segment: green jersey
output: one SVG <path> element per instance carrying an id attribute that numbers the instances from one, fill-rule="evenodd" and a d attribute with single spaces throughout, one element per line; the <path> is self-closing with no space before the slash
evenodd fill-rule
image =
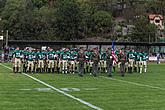
<path id="1" fill-rule="evenodd" d="M 135 55 L 134 57 L 134 52 L 130 51 L 129 53 L 128 51 L 128 58 L 130 59 L 134 59 Z"/>
<path id="2" fill-rule="evenodd" d="M 138 52 L 137 55 L 137 61 L 142 61 L 143 55 L 141 52 Z"/>
<path id="3" fill-rule="evenodd" d="M 45 56 L 43 52 L 37 52 L 37 59 L 40 60 L 44 60 Z"/>
<path id="4" fill-rule="evenodd" d="M 100 59 L 102 60 L 106 60 L 106 52 L 103 52 L 103 50 L 100 54 Z"/>
<path id="5" fill-rule="evenodd" d="M 51 51 L 47 53 L 47 59 L 50 60 L 55 60 L 55 52 L 53 51 Z"/>
<path id="6" fill-rule="evenodd" d="M 115 53 L 119 61 L 120 54 L 118 50 L 116 50 Z"/>
<path id="7" fill-rule="evenodd" d="M 29 61 L 33 61 L 34 59 L 34 53 L 30 52 L 25 53 L 27 54 L 27 60 Z"/>
<path id="8" fill-rule="evenodd" d="M 86 52 L 85 53 L 85 57 L 86 61 L 92 60 L 92 52 L 88 51 Z"/>
<path id="9" fill-rule="evenodd" d="M 57 50 L 55 53 L 55 60 L 58 60 L 60 55 L 60 54 Z"/>
<path id="10" fill-rule="evenodd" d="M 118 57 L 119 55 L 119 51 L 117 50 L 116 49 L 115 53 Z"/>
<path id="11" fill-rule="evenodd" d="M 137 58 L 137 52 L 132 53 L 134 54 L 134 59 L 136 62 Z"/>
<path id="12" fill-rule="evenodd" d="M 126 62 L 128 62 L 129 56 L 128 57 L 129 51 L 125 51 L 126 58 Z"/>
<path id="13" fill-rule="evenodd" d="M 148 54 L 147 53 L 143 53 L 142 61 L 147 61 L 148 57 Z"/>
<path id="14" fill-rule="evenodd" d="M 24 50 L 23 53 L 23 59 L 26 60 L 27 58 L 27 51 Z"/>
<path id="15" fill-rule="evenodd" d="M 106 57 L 107 61 L 112 60 L 113 60 L 112 54 L 111 50 L 108 50 L 106 53 Z"/>
<path id="16" fill-rule="evenodd" d="M 62 60 L 68 60 L 70 55 L 70 53 L 68 52 L 62 52 L 61 56 Z"/>
<path id="17" fill-rule="evenodd" d="M 37 52 L 32 52 L 33 56 L 33 59 L 38 60 L 37 57 Z"/>
<path id="18" fill-rule="evenodd" d="M 14 51 L 12 55 L 14 59 L 15 58 L 21 58 L 22 55 L 22 51 L 21 50 L 17 50 L 15 51 Z"/>
<path id="19" fill-rule="evenodd" d="M 70 54 L 70 60 L 75 61 L 73 60 L 77 59 L 77 52 L 76 51 L 72 51 Z"/>

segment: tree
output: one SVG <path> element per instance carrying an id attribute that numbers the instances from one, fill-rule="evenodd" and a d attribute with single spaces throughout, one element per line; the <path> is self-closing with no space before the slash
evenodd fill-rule
<path id="1" fill-rule="evenodd" d="M 80 23 L 81 27 L 81 36 L 85 37 L 89 37 L 93 35 L 94 35 L 93 29 L 94 31 L 94 24 L 95 26 L 93 19 L 93 14 L 97 11 L 95 7 L 92 6 L 87 3 L 83 3 L 80 5 L 81 17 L 81 25 Z"/>
<path id="2" fill-rule="evenodd" d="M 58 0 L 57 4 L 56 8 L 57 6 L 56 19 L 56 35 L 60 38 L 58 39 L 68 40 L 79 39 L 80 35 L 79 37 L 79 26 L 81 21 L 81 17 L 80 10 L 78 3 L 73 0 Z"/>
<path id="3" fill-rule="evenodd" d="M 112 20 L 112 15 L 109 13 L 105 11 L 100 11 L 96 12 L 93 16 L 93 18 L 95 26 L 94 28 L 96 32 L 101 33 L 103 34 L 104 32 L 104 34 L 110 32 L 111 29 L 113 25 Z"/>
<path id="4" fill-rule="evenodd" d="M 145 7 L 147 12 L 149 13 L 160 14 L 165 15 L 165 10 L 164 5 L 165 7 L 165 1 L 163 0 L 155 0 L 157 1 L 146 2 L 145 6 L 147 7 Z"/>
<path id="5" fill-rule="evenodd" d="M 2 12 L 4 7 L 5 7 L 6 0 L 0 0 L 0 15 L 1 13 Z"/>
<path id="6" fill-rule="evenodd" d="M 35 8 L 36 6 L 38 9 L 48 4 L 48 0 L 32 0 L 32 2 Z"/>
<path id="7" fill-rule="evenodd" d="M 38 5 L 36 6 L 33 4 L 34 2 L 34 0 L 7 0 L 6 4 L 2 13 L 2 26 L 4 30 L 9 30 L 10 39 L 20 40 L 21 39 L 25 39 L 29 40 L 34 39 L 55 39 L 54 34 L 55 36 L 55 31 L 53 28 L 54 18 L 55 16 L 54 11 L 53 9 L 49 9 L 47 5 L 43 6 L 39 8 Z M 37 1 L 37 0 L 35 1 L 36 3 Z"/>
<path id="8" fill-rule="evenodd" d="M 31 24 L 31 33 L 35 38 L 35 39 L 39 40 L 40 39 L 44 39 L 49 40 L 56 39 L 55 32 L 55 30 L 53 26 L 55 23 L 54 18 L 55 20 L 55 13 L 53 9 L 49 9 L 48 7 L 43 7 L 38 10 L 39 9 L 35 9 L 33 12 L 33 20 Z"/>
<path id="9" fill-rule="evenodd" d="M 147 17 L 140 17 L 140 18 L 136 20 L 134 24 L 135 26 L 135 28 L 132 35 L 131 36 L 131 40 L 137 42 L 154 42 L 155 40 L 155 35 L 157 31 L 157 26 L 154 24 L 150 24 Z"/>
<path id="10" fill-rule="evenodd" d="M 6 4 L 3 11 L 1 15 L 2 15 L 2 28 L 5 30 L 9 30 L 9 36 L 10 34 L 12 38 L 16 37 L 14 38 L 19 39 L 20 34 L 22 30 L 21 27 L 22 26 L 20 22 L 22 19 L 22 15 L 24 12 L 25 2 L 27 1 L 23 0 L 7 0 L 6 3 Z"/>

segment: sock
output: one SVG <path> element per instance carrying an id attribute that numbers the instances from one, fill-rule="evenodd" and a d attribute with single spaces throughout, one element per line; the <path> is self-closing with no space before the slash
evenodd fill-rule
<path id="1" fill-rule="evenodd" d="M 15 73 L 15 67 L 13 67 L 13 73 Z"/>
<path id="2" fill-rule="evenodd" d="M 113 67 L 114 71 L 115 73 L 115 67 Z"/>
<path id="3" fill-rule="evenodd" d="M 130 73 L 132 73 L 132 67 L 130 67 Z"/>
<path id="4" fill-rule="evenodd" d="M 146 73 L 147 72 L 147 68 L 145 66 L 144 72 Z"/>
<path id="5" fill-rule="evenodd" d="M 54 73 L 54 68 L 52 68 L 52 73 Z"/>
<path id="6" fill-rule="evenodd" d="M 142 68 L 140 68 L 140 73 L 142 73 Z"/>

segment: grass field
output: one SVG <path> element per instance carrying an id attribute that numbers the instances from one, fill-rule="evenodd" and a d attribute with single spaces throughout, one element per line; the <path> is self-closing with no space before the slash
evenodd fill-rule
<path id="1" fill-rule="evenodd" d="M 103 109 L 108 110 L 165 110 L 165 64 L 159 64 L 161 65 L 153 64 L 149 64 L 148 69 L 148 73 L 144 74 L 132 73 L 134 74 L 128 74 L 127 73 L 125 77 L 121 77 L 116 74 L 114 74 L 112 78 L 108 78 L 104 73 L 95 78 L 89 75 L 85 75 L 84 77 L 78 77 L 78 75 L 66 74 L 68 75 L 60 74 L 29 74 L 34 78 L 38 79 L 46 84 L 51 85 L 49 88 L 40 82 L 34 80 L 27 76 L 23 74 L 13 74 L 11 70 L 3 65 L 5 65 L 11 68 L 11 64 L 5 63 L 1 63 L 0 66 L 0 110 L 92 110 L 92 105 L 96 107 Z M 87 104 L 81 103 L 79 100 L 87 102 Z M 51 87 L 58 89 L 54 91 Z M 68 93 L 71 97 L 66 96 Z M 60 91 L 64 91 L 64 93 L 60 93 Z M 76 101 L 73 97 L 77 99 Z"/>

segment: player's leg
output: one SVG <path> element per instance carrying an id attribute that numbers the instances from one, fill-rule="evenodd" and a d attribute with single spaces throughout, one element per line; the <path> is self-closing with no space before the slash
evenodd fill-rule
<path id="1" fill-rule="evenodd" d="M 133 71 L 133 65 L 134 61 L 135 60 L 131 59 L 130 72 L 131 74 Z"/>
<path id="2" fill-rule="evenodd" d="M 38 70 L 41 74 L 43 69 L 44 64 L 43 66 L 43 60 L 39 60 L 38 64 L 39 66 L 38 65 Z"/>
<path id="3" fill-rule="evenodd" d="M 48 60 L 48 68 L 47 72 L 50 73 L 51 64 L 51 60 Z"/>
<path id="4" fill-rule="evenodd" d="M 17 59 L 15 57 L 13 65 L 13 72 L 16 73 L 17 63 Z"/>
<path id="5" fill-rule="evenodd" d="M 134 72 L 137 72 L 137 61 L 134 61 Z"/>
<path id="6" fill-rule="evenodd" d="M 36 62 L 32 61 L 31 62 L 31 69 L 32 73 L 35 73 L 35 64 L 34 63 Z"/>
<path id="7" fill-rule="evenodd" d="M 103 66 L 104 69 L 103 70 L 106 74 L 107 70 L 106 71 L 107 64 L 105 60 Z"/>
<path id="8" fill-rule="evenodd" d="M 141 60 L 140 62 L 140 73 L 142 73 L 143 66 L 143 62 Z"/>
<path id="9" fill-rule="evenodd" d="M 25 71 L 29 72 L 30 64 L 28 60 L 27 62 L 27 70 Z"/>
<path id="10" fill-rule="evenodd" d="M 68 64 L 69 66 L 68 70 L 69 68 L 69 73 L 73 73 L 73 61 L 69 61 Z"/>
<path id="11" fill-rule="evenodd" d="M 147 61 L 143 61 L 144 69 L 145 74 L 147 71 Z"/>
<path id="12" fill-rule="evenodd" d="M 125 73 L 125 63 L 121 63 L 121 76 L 124 77 Z"/>
<path id="13" fill-rule="evenodd" d="M 40 72 L 43 73 L 44 69 L 44 61 L 42 59 L 41 61 L 40 70 L 41 68 Z"/>
<path id="14" fill-rule="evenodd" d="M 36 73 L 41 73 L 41 60 L 38 60 L 37 62 L 36 69 Z"/>
<path id="15" fill-rule="evenodd" d="M 18 72 L 21 73 L 21 67 L 22 63 L 21 65 L 21 59 L 19 59 L 18 62 Z"/>
<path id="16" fill-rule="evenodd" d="M 20 72 L 19 71 L 19 60 L 21 59 L 17 59 L 16 64 L 16 73 Z"/>
<path id="17" fill-rule="evenodd" d="M 84 74 L 87 73 L 87 63 L 85 61 L 84 66 Z"/>
<path id="18" fill-rule="evenodd" d="M 68 73 L 68 62 L 69 61 L 65 60 L 65 73 Z"/>
<path id="19" fill-rule="evenodd" d="M 116 70 L 116 64 L 114 60 L 113 62 L 113 67 L 114 73 Z"/>
<path id="20" fill-rule="evenodd" d="M 68 67 L 69 73 L 72 73 L 73 70 L 72 69 L 73 66 L 72 61 L 68 61 Z"/>
<path id="21" fill-rule="evenodd" d="M 58 66 L 58 63 L 56 59 L 55 62 L 55 66 L 54 71 L 57 72 L 58 68 L 57 70 Z"/>
<path id="22" fill-rule="evenodd" d="M 94 62 L 90 61 L 90 74 L 92 74 L 93 63 Z"/>
<path id="23" fill-rule="evenodd" d="M 128 62 L 128 73 L 131 73 L 131 59 L 129 59 Z"/>
<path id="24" fill-rule="evenodd" d="M 59 75 L 60 72 L 61 60 L 59 58 L 58 63 L 58 68 L 57 71 Z"/>
<path id="25" fill-rule="evenodd" d="M 75 71 L 75 61 L 73 61 L 73 62 L 72 66 L 73 65 L 72 69 L 73 71 L 72 72 L 74 75 Z"/>
<path id="26" fill-rule="evenodd" d="M 49 66 L 50 65 L 48 69 L 48 73 L 51 73 L 52 71 L 52 60 L 48 61 L 50 62 Z"/>
<path id="27" fill-rule="evenodd" d="M 118 62 L 117 67 L 118 65 L 118 73 L 121 73 L 121 62 Z"/>
<path id="28" fill-rule="evenodd" d="M 55 62 L 56 61 L 52 60 L 52 66 L 51 64 L 52 72 L 53 74 L 55 71 Z"/>
<path id="29" fill-rule="evenodd" d="M 93 76 L 95 76 L 96 78 L 98 69 L 98 65 L 95 61 L 93 64 L 93 68 L 92 72 Z"/>

